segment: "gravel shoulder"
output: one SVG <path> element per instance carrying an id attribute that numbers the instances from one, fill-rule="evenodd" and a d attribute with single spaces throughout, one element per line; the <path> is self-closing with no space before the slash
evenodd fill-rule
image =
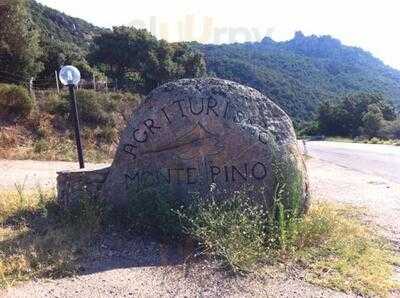
<path id="1" fill-rule="evenodd" d="M 312 157 L 308 162 L 309 174 L 311 185 L 311 189 L 314 199 L 344 203 L 366 208 L 366 210 L 370 216 L 370 220 L 381 227 L 395 240 L 400 244 L 400 184 L 392 182 L 381 177 L 374 175 L 362 173 L 331 163 L 320 160 Z"/>

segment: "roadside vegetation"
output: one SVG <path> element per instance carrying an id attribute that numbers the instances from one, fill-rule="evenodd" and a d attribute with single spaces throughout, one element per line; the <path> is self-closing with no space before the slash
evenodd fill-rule
<path id="1" fill-rule="evenodd" d="M 304 270 L 306 281 L 321 286 L 345 292 L 369 296 L 386 296 L 389 290 L 397 286 L 391 279 L 393 272 L 393 264 L 396 260 L 389 245 L 376 231 L 373 227 L 366 226 L 360 219 L 360 214 L 352 208 L 348 206 L 316 202 L 305 217 L 292 220 L 282 217 L 273 224 L 266 214 L 246 203 L 232 202 L 204 206 L 194 218 L 190 218 L 189 234 L 199 240 L 205 254 L 215 257 L 224 267 L 237 272 L 258 272 L 263 265 L 277 266 L 282 265 L 287 269 L 296 268 Z M 271 224 L 274 232 L 271 233 Z"/>
<path id="2" fill-rule="evenodd" d="M 326 101 L 320 106 L 316 117 L 314 121 L 303 123 L 299 129 L 299 134 L 305 136 L 322 135 L 335 138 L 339 140 L 348 139 L 358 142 L 363 142 L 373 144 L 400 144 L 400 120 L 398 112 L 393 105 L 380 94 L 368 93 L 358 93 L 350 95 L 344 96 L 339 101 Z"/>
<path id="3" fill-rule="evenodd" d="M 389 145 L 400 146 L 400 139 L 383 139 L 374 137 L 369 139 L 367 138 L 354 138 L 354 139 L 347 137 L 327 137 L 323 139 L 326 141 L 340 142 L 351 143 L 355 143 L 374 144 Z"/>
<path id="4" fill-rule="evenodd" d="M 77 272 L 78 257 L 84 254 L 93 242 L 94 236 L 101 230 L 100 222 L 102 215 L 101 210 L 95 203 L 89 206 L 90 202 L 85 202 L 86 204 L 67 212 L 62 212 L 54 199 L 54 191 L 41 191 L 39 187 L 37 191 L 24 191 L 21 186 L 17 186 L 17 191 L 1 191 L 0 198 L 0 287 L 10 287 L 21 281 L 25 281 L 35 278 L 55 278 L 72 275 Z"/>
<path id="5" fill-rule="evenodd" d="M 0 195 L 0 286 L 5 287 L 34 278 L 56 278 L 79 273 L 79 261 L 90 253 L 90 247 L 95 246 L 107 231 L 111 217 L 117 233 L 118 229 L 161 236 L 162 241 L 182 239 L 189 236 L 197 244 L 196 252 L 203 257 L 212 259 L 224 269 L 237 275 L 262 274 L 266 268 L 273 268 L 287 273 L 303 271 L 308 282 L 346 292 L 369 296 L 387 296 L 390 290 L 398 286 L 391 279 L 393 264 L 399 261 L 388 242 L 381 238 L 377 229 L 362 222 L 362 213 L 349 206 L 314 202 L 306 216 L 292 217 L 277 207 L 275 214 L 269 214 L 252 204 L 250 197 L 241 192 L 224 202 L 212 201 L 186 208 L 174 204 L 172 200 L 160 200 L 169 196 L 168 191 L 160 192 L 159 198 L 149 195 L 146 208 L 123 210 L 115 210 L 104 204 L 85 198 L 68 211 L 62 211 L 55 201 L 54 192 L 42 192 L 39 187 L 35 192 L 25 192 L 19 185 L 15 191 L 3 191 Z"/>
<path id="6" fill-rule="evenodd" d="M 46 91 L 36 92 L 36 97 L 32 98 L 24 87 L 13 85 L 0 84 L 0 119 L 1 123 L 0 138 L 0 158 L 13 159 L 66 160 L 71 161 L 76 159 L 76 152 L 74 138 L 73 122 L 70 116 L 69 96 L 67 92 Z M 141 96 L 134 94 L 121 92 L 117 93 L 113 92 L 108 93 L 89 90 L 78 90 L 77 95 L 78 106 L 81 122 L 81 130 L 85 157 L 86 161 L 99 162 L 112 159 L 118 142 L 120 132 L 129 118 L 131 112 L 140 101 Z"/>

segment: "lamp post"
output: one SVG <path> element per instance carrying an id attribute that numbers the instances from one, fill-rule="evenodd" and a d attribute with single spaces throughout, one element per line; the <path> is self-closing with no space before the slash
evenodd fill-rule
<path id="1" fill-rule="evenodd" d="M 84 169 L 84 163 L 82 147 L 80 133 L 80 129 L 78 113 L 77 105 L 76 100 L 75 87 L 79 82 L 81 77 L 79 71 L 76 67 L 68 65 L 70 66 L 65 66 L 61 68 L 59 75 L 60 80 L 63 85 L 68 86 L 69 90 L 70 98 L 70 103 L 71 113 L 73 116 L 75 131 L 75 135 L 78 157 L 80 169 Z"/>

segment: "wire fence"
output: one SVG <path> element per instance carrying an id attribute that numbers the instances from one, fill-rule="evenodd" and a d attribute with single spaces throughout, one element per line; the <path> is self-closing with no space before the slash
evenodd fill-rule
<path id="1" fill-rule="evenodd" d="M 29 77 L 24 77 L 20 75 L 8 72 L 4 70 L 0 70 L 0 83 L 7 83 L 20 85 L 25 87 L 29 90 L 32 95 L 35 95 L 35 91 L 54 90 L 61 92 L 62 90 L 66 90 L 66 87 L 62 85 L 58 78 L 58 73 L 56 70 L 54 73 L 53 79 L 45 79 Z M 76 89 L 95 90 L 101 92 L 114 92 L 119 91 L 117 81 L 107 79 L 98 79 L 93 75 L 92 79 L 82 78 L 78 85 Z"/>

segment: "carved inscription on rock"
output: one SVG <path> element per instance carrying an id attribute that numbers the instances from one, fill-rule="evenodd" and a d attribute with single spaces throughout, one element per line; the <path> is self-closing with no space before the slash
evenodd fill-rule
<path id="1" fill-rule="evenodd" d="M 273 194 L 273 163 L 282 158 L 293 161 L 296 167 L 301 164 L 296 158 L 297 151 L 296 140 L 291 122 L 287 115 L 268 99 L 253 89 L 232 82 L 215 79 L 182 80 L 164 85 L 151 92 L 133 115 L 122 135 L 115 159 L 102 192 L 103 197 L 123 201 L 127 199 L 130 192 L 167 183 L 181 190 L 207 192 L 212 182 L 228 190 L 235 190 L 246 184 L 261 185 Z"/>

